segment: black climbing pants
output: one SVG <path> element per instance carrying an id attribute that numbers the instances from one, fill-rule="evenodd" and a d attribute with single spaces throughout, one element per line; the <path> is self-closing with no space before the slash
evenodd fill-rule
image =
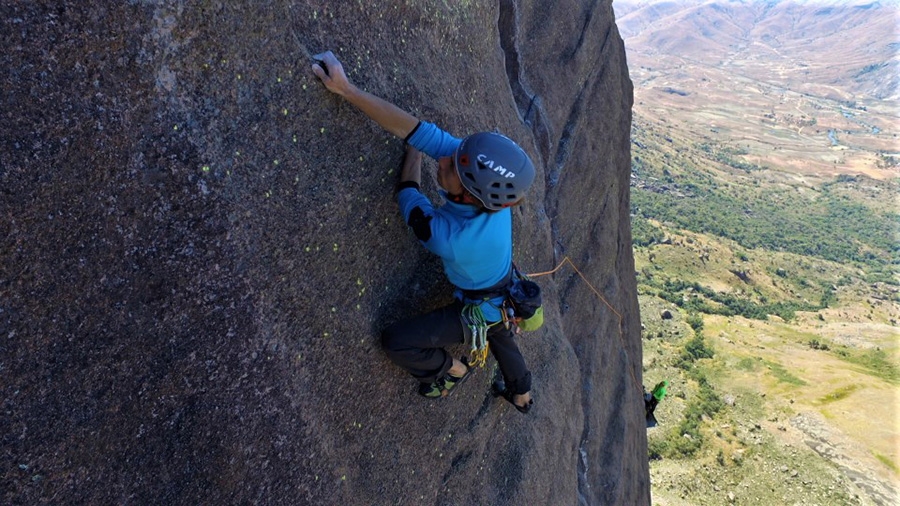
<path id="1" fill-rule="evenodd" d="M 382 334 L 382 345 L 389 358 L 397 365 L 405 369 L 420 382 L 430 383 L 446 374 L 452 365 L 452 357 L 442 347 L 464 343 L 465 333 L 460 317 L 463 306 L 461 302 L 457 301 L 452 304 L 412 318 L 398 322 L 386 328 Z M 531 390 L 531 375 L 515 340 L 515 333 L 501 324 L 490 327 L 487 337 L 489 348 L 498 364 L 507 388 L 515 394 L 523 394 Z"/>

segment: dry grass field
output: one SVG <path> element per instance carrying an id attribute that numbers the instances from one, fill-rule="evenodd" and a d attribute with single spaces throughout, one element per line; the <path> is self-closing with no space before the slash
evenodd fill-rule
<path id="1" fill-rule="evenodd" d="M 841 287 L 832 306 L 818 311 L 798 312 L 790 322 L 773 315 L 764 320 L 736 316 L 703 315 L 703 334 L 716 355 L 698 364 L 722 400 L 731 399 L 721 412 L 705 421 L 705 448 L 688 458 L 664 458 L 650 462 L 655 504 L 721 504 L 728 499 L 729 482 L 737 504 L 782 504 L 781 500 L 818 498 L 815 504 L 893 504 L 898 484 L 900 433 L 898 425 L 898 373 L 900 366 L 896 322 L 900 315 L 895 289 L 887 286 L 873 288 L 858 280 Z M 691 378 L 671 362 L 693 331 L 677 305 L 645 293 L 641 298 L 642 320 L 645 326 L 645 382 L 651 384 L 662 379 L 671 380 L 670 394 L 657 411 L 661 426 L 650 430 L 650 441 L 668 438 L 696 391 Z M 672 244 L 636 249 L 638 271 L 650 269 L 700 283 L 722 293 L 749 289 L 731 273 L 734 244 L 699 234 L 671 232 Z M 826 270 L 825 281 L 852 278 L 852 268 L 790 255 L 771 256 L 764 250 L 749 251 L 748 272 L 764 273 L 770 261 L 793 270 L 805 263 L 810 271 Z M 778 285 L 777 276 L 754 275 L 752 289 L 774 299 L 792 289 Z M 792 471 L 807 475 L 806 479 L 784 480 Z M 675 315 L 670 321 L 660 317 L 666 309 Z M 720 464 L 720 451 L 726 463 Z"/>
<path id="2" fill-rule="evenodd" d="M 635 110 L 647 121 L 685 138 L 714 142 L 746 150 L 745 161 L 772 169 L 818 180 L 842 174 L 863 174 L 876 179 L 897 178 L 897 166 L 885 164 L 882 157 L 891 155 L 894 160 L 899 156 L 900 111 L 891 104 L 880 103 L 852 108 L 837 101 L 797 93 L 734 75 L 723 69 L 700 68 L 694 71 L 703 77 L 688 75 L 689 70 L 672 75 L 646 61 L 649 57 L 639 54 L 629 58 L 631 76 L 635 84 Z"/>

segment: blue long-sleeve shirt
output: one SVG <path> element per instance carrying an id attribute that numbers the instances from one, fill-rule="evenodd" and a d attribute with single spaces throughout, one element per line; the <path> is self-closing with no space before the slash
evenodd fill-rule
<path id="1" fill-rule="evenodd" d="M 482 290 L 498 284 L 508 275 L 512 262 L 512 221 L 511 212 L 508 208 L 492 213 L 484 212 L 473 206 L 448 201 L 436 208 L 414 183 L 401 189 L 397 197 L 404 220 L 413 228 L 424 247 L 441 258 L 445 273 L 452 284 L 463 290 Z M 410 145 L 435 159 L 452 155 L 462 141 L 431 123 L 421 122 L 406 140 Z M 498 321 L 502 318 L 497 307 L 503 298 L 493 299 L 491 304 L 482 304 L 482 310 L 487 321 Z"/>

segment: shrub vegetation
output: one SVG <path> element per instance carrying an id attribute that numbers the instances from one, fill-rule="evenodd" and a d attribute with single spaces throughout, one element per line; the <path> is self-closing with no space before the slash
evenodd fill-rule
<path id="1" fill-rule="evenodd" d="M 900 232 L 900 214 L 893 212 L 879 212 L 858 202 L 843 194 L 843 187 L 857 182 L 839 178 L 824 186 L 815 198 L 799 197 L 793 189 L 731 185 L 721 187 L 704 175 L 687 172 L 678 178 L 663 178 L 678 188 L 632 188 L 632 199 L 635 245 L 645 245 L 661 241 L 662 231 L 645 221 L 652 219 L 683 229 L 728 238 L 747 248 L 763 248 L 810 256 L 838 262 L 854 262 L 866 267 L 869 281 L 896 283 L 891 273 L 900 261 L 900 244 L 896 240 Z"/>

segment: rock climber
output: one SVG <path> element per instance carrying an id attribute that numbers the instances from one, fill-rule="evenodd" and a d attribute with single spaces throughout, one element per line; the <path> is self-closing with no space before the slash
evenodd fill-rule
<path id="1" fill-rule="evenodd" d="M 472 372 L 465 358 L 455 359 L 443 348 L 473 338 L 471 322 L 465 326 L 462 315 L 465 309 L 474 309 L 483 323 L 488 348 L 496 360 L 503 380 L 495 383 L 495 394 L 502 396 L 524 414 L 534 405 L 531 396 L 531 374 L 515 340 L 515 326 L 504 323 L 503 306 L 512 273 L 512 216 L 510 207 L 521 203 L 535 176 L 534 167 L 528 155 L 514 142 L 501 134 L 489 132 L 475 133 L 463 139 L 456 138 L 432 123 L 422 121 L 393 104 L 358 88 L 349 80 L 335 55 L 330 51 L 315 56 L 312 70 L 329 91 L 342 97 L 388 131 L 406 142 L 407 146 L 396 197 L 404 219 L 424 247 L 441 258 L 446 276 L 456 288 L 454 302 L 442 308 L 392 324 L 382 332 L 382 345 L 389 358 L 420 382 L 418 393 L 429 398 L 445 397 L 461 384 Z M 422 152 L 438 161 L 437 177 L 445 202 L 437 207 L 420 191 Z"/>

